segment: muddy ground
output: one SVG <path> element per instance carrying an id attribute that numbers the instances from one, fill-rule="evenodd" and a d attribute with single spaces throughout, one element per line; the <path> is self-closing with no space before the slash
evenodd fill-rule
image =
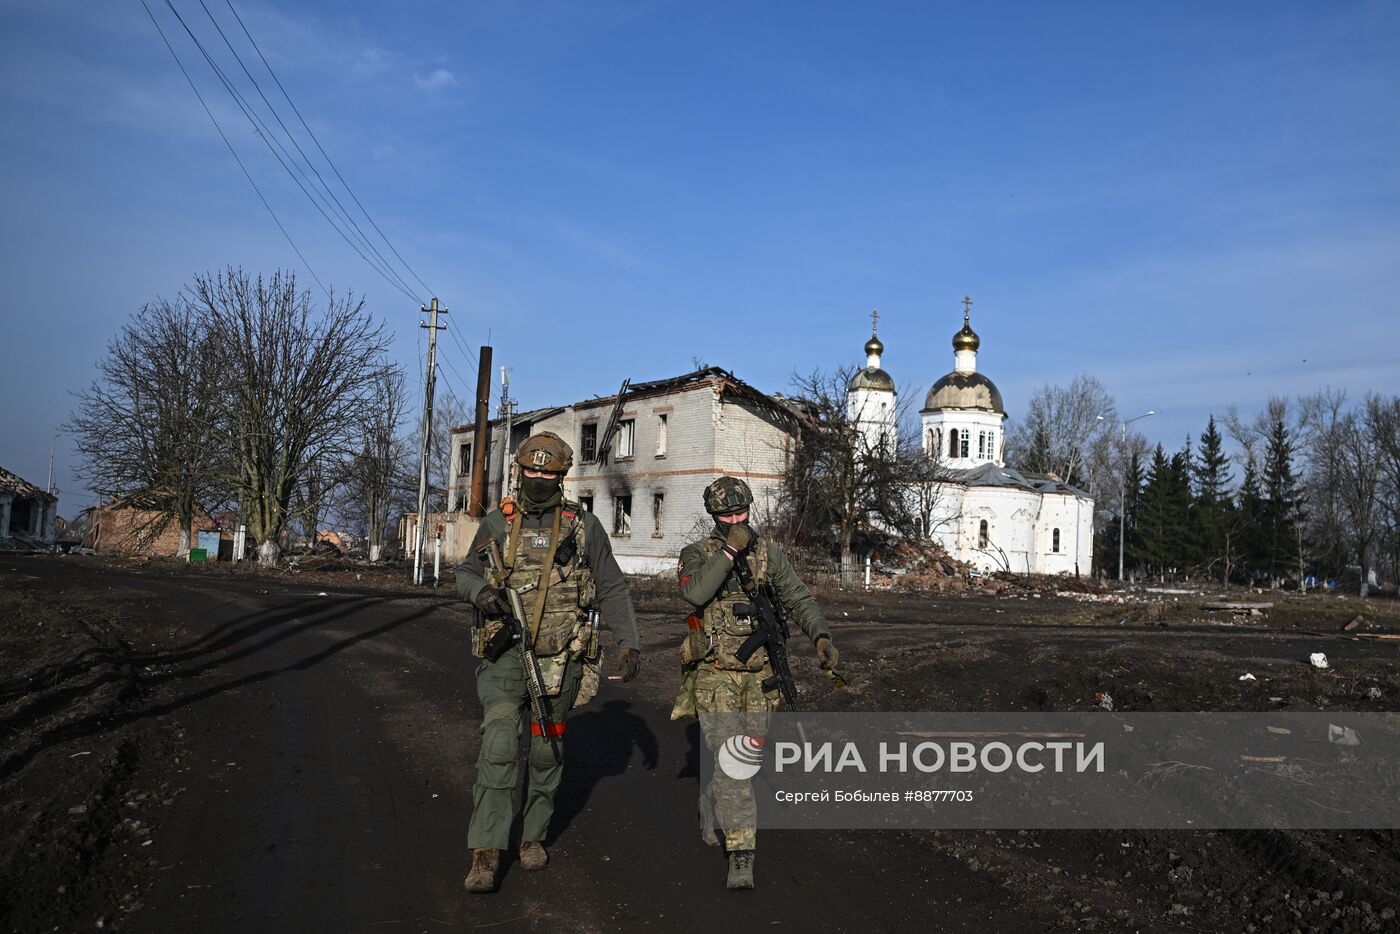
<path id="1" fill-rule="evenodd" d="M 762 835 L 756 893 L 724 893 L 722 861 L 694 839 L 694 729 L 668 721 L 683 609 L 665 581 L 636 581 L 647 666 L 634 684 L 607 683 L 605 695 L 572 718 L 549 872 L 530 877 L 509 868 L 499 895 L 471 898 L 460 890 L 478 718 L 463 616 L 449 594 L 410 590 L 391 574 L 338 565 L 287 573 L 94 558 L 0 556 L 0 931 L 259 931 L 634 930 L 767 929 L 778 923 L 838 931 L 936 924 L 952 930 L 1388 930 L 1400 905 L 1400 837 L 1391 832 L 773 832 Z M 1089 710 L 1109 694 L 1117 710 L 1396 710 L 1400 686 L 1399 613 L 1392 601 L 1234 592 L 1230 599 L 1274 602 L 1262 616 L 1220 617 L 1201 609 L 1209 593 L 1034 594 L 1018 590 L 950 595 L 822 591 L 850 688 L 831 690 L 803 651 L 795 661 L 810 706 L 838 710 Z M 1323 672 L 1306 663 L 1319 650 L 1333 663 Z"/>

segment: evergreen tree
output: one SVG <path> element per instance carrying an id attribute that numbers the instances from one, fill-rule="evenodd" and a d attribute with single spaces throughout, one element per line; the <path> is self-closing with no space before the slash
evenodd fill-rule
<path id="1" fill-rule="evenodd" d="M 1298 491 L 1292 464 L 1294 448 L 1290 433 L 1282 420 L 1276 420 L 1271 427 L 1267 441 L 1262 476 L 1264 498 L 1262 524 L 1265 565 L 1271 580 L 1276 581 L 1292 568 L 1296 568 Z"/>
<path id="2" fill-rule="evenodd" d="M 1223 439 L 1211 415 L 1207 429 L 1200 437 L 1200 451 L 1194 467 L 1195 501 L 1194 524 L 1201 560 L 1208 567 L 1220 567 L 1221 581 L 1225 581 L 1225 543 L 1226 531 L 1233 518 L 1228 491 L 1231 478 L 1228 458 L 1223 451 Z"/>
<path id="3" fill-rule="evenodd" d="M 1141 497 L 1136 526 L 1138 542 L 1138 558 L 1145 572 L 1163 575 L 1173 564 L 1179 547 L 1180 531 L 1177 525 L 1177 502 L 1175 468 L 1160 444 L 1155 449 Z"/>
<path id="4" fill-rule="evenodd" d="M 1141 567 L 1141 538 L 1137 531 L 1145 479 L 1143 466 L 1138 454 L 1135 450 L 1130 458 L 1125 477 L 1123 504 L 1125 515 L 1126 539 L 1124 551 L 1125 569 L 1130 568 L 1136 571 Z"/>
<path id="5" fill-rule="evenodd" d="M 1237 562 L 1238 572 L 1248 583 L 1266 568 L 1265 502 L 1259 475 L 1254 461 L 1251 456 L 1246 462 L 1242 483 L 1238 498 L 1236 532 L 1230 544 L 1231 550 L 1239 557 Z"/>
<path id="6" fill-rule="evenodd" d="M 1169 492 L 1169 502 L 1173 539 L 1169 544 L 1170 566 L 1182 569 L 1192 567 L 1200 563 L 1200 545 L 1195 526 L 1195 505 L 1191 482 L 1195 469 L 1195 461 L 1189 435 L 1182 449 L 1172 456 Z"/>

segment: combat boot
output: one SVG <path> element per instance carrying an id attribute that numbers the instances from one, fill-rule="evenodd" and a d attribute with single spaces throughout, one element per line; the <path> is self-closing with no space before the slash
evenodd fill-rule
<path id="1" fill-rule="evenodd" d="M 527 871 L 537 871 L 546 868 L 548 861 L 548 854 L 542 843 L 537 841 L 528 841 L 521 844 L 519 852 L 520 866 Z"/>
<path id="2" fill-rule="evenodd" d="M 713 800 L 708 794 L 702 793 L 698 803 L 698 817 L 702 842 L 711 847 L 718 847 L 720 842 L 716 829 L 716 821 Z"/>
<path id="3" fill-rule="evenodd" d="M 494 892 L 498 886 L 497 878 L 501 851 L 493 848 L 477 848 L 472 851 L 471 868 L 464 882 L 466 890 L 473 893 L 485 893 Z"/>
<path id="4" fill-rule="evenodd" d="M 740 850 L 729 853 L 729 870 L 725 888 L 731 890 L 750 890 L 754 888 L 753 864 L 755 855 L 753 850 Z"/>

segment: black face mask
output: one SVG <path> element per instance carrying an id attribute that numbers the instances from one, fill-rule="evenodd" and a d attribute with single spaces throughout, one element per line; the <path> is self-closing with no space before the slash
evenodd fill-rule
<path id="1" fill-rule="evenodd" d="M 716 517 L 715 522 L 716 532 L 720 538 L 727 538 L 730 529 L 737 525 L 741 525 L 747 528 L 752 536 L 757 537 L 748 519 L 738 523 L 726 523 L 719 521 Z"/>
<path id="2" fill-rule="evenodd" d="M 562 477 L 522 477 L 520 484 L 522 504 L 527 511 L 534 511 L 556 505 L 562 498 L 561 488 Z"/>

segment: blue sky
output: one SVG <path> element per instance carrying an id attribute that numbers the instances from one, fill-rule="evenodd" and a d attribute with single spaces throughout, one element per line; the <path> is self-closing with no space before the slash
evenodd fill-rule
<path id="1" fill-rule="evenodd" d="M 1161 412 L 1138 427 L 1172 447 L 1231 403 L 1253 412 L 1269 396 L 1331 387 L 1400 392 L 1400 6 L 1393 3 L 1123 4 L 338 3 L 235 3 L 281 79 L 375 220 L 443 302 L 468 348 L 491 341 L 525 408 L 612 392 L 624 375 L 640 381 L 685 372 L 700 357 L 770 391 L 785 389 L 790 373 L 857 362 L 876 306 L 887 366 L 903 389 L 919 393 L 948 369 L 965 293 L 983 341 L 980 365 L 1000 386 L 1014 420 L 1034 387 L 1090 372 L 1110 387 L 1125 413 Z M 174 293 L 195 274 L 233 264 L 258 272 L 288 266 L 314 286 L 217 136 L 138 1 L 0 0 L 0 175 L 4 199 L 0 287 L 9 352 L 0 374 L 0 464 L 42 484 L 50 439 L 120 323 L 146 300 Z M 267 153 L 160 1 L 152 7 L 242 157 L 321 280 L 363 294 L 396 334 L 397 357 L 417 368 L 419 304 L 391 288 L 345 246 Z M 66 516 L 91 499 L 72 477 L 73 455 L 60 438 L 56 475 Z M 442 347 L 449 390 L 467 396 L 474 366 L 450 339 Z M 197 0 L 174 2 L 216 55 L 223 48 Z M 238 30 L 223 0 L 205 0 L 226 29 Z"/>

